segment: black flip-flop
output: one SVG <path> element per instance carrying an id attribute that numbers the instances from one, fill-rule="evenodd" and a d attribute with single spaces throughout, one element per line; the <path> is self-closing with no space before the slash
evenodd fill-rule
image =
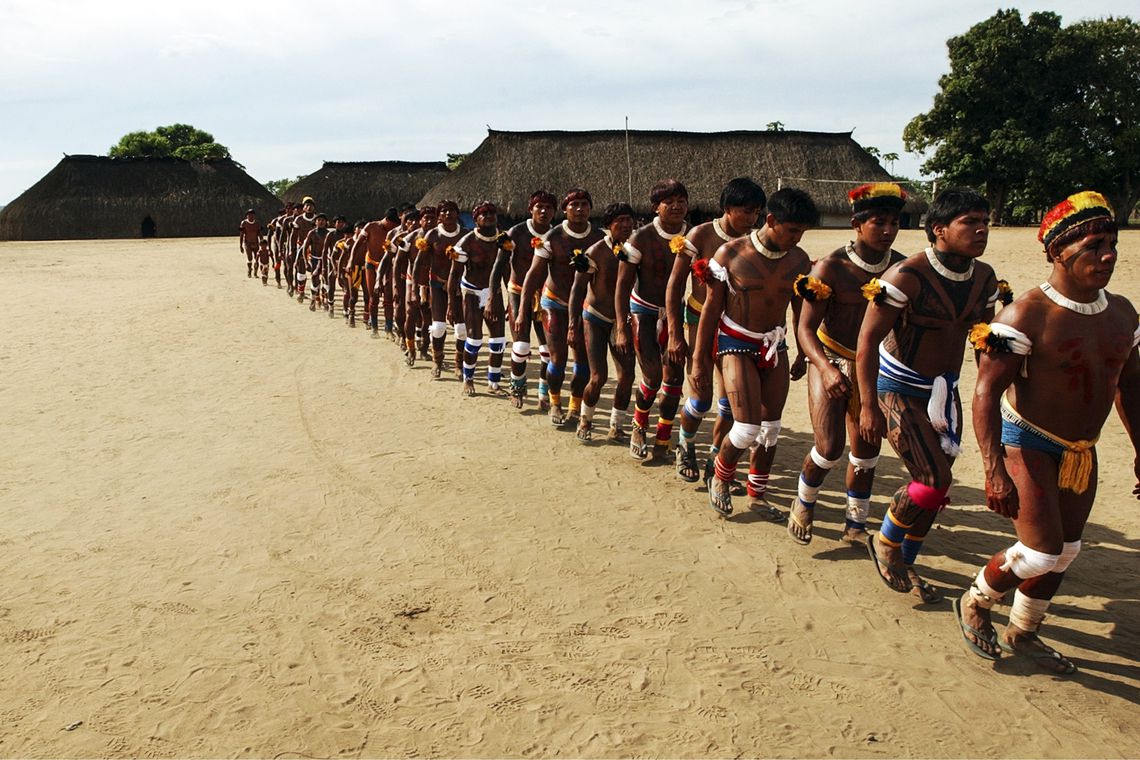
<path id="1" fill-rule="evenodd" d="M 986 635 L 965 623 L 961 613 L 961 598 L 955 598 L 952 603 L 953 610 L 960 628 L 963 640 L 971 651 L 981 658 L 993 661 L 1000 659 L 1002 649 L 997 640 L 997 634 L 994 630 L 990 635 Z M 970 634 L 992 646 L 996 651 L 992 653 L 985 650 L 969 638 Z"/>
<path id="2" fill-rule="evenodd" d="M 907 584 L 905 588 L 901 589 L 893 587 L 882 571 L 884 566 L 879 559 L 875 550 L 874 541 L 875 534 L 869 534 L 867 540 L 867 545 L 870 556 L 874 563 L 876 568 L 876 573 L 885 585 L 893 591 L 900 593 L 909 593 L 912 587 L 909 580 L 905 576 L 901 579 Z"/>

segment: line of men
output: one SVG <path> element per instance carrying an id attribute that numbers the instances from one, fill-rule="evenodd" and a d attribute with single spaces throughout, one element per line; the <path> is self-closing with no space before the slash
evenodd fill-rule
<path id="1" fill-rule="evenodd" d="M 677 414 L 681 415 L 679 441 L 672 453 L 679 478 L 706 483 L 710 506 L 723 517 L 733 514 L 733 495 L 749 495 L 750 508 L 767 521 L 785 522 L 792 541 L 812 542 L 816 499 L 829 471 L 839 466 L 848 440 L 844 542 L 866 548 L 884 585 L 930 605 L 942 597 L 915 569 L 925 539 L 949 499 L 953 465 L 960 452 L 962 412 L 958 380 L 967 345 L 975 350 L 979 369 L 972 416 L 985 467 L 987 507 L 1012 520 L 1018 541 L 992 557 L 954 606 L 962 639 L 977 656 L 996 661 L 1005 647 L 1051 673 L 1072 674 L 1077 666 L 1037 636 L 1045 611 L 1077 553 L 1096 490 L 1096 439 L 1114 403 L 1135 446 L 1140 436 L 1140 322 L 1128 300 L 1105 292 L 1116 261 L 1117 226 L 1105 197 L 1089 190 L 1069 197 L 1046 215 L 1039 232 L 1050 271 L 1046 282 L 1017 299 L 981 258 L 988 242 L 989 203 L 972 189 L 952 188 L 939 193 L 926 212 L 927 249 L 908 257 L 892 249 L 907 194 L 895 183 L 864 184 L 850 191 L 852 242 L 813 262 L 798 243 L 820 219 L 810 195 L 787 187 L 769 196 L 750 178 L 736 178 L 722 190 L 720 217 L 689 228 L 687 189 L 677 180 L 660 181 L 650 192 L 653 221 L 637 228 L 629 204 L 608 204 L 595 228 L 590 192 L 576 187 L 560 198 L 539 190 L 530 197 L 528 220 L 502 231 L 495 204 L 483 201 L 472 209 L 473 229 L 462 228 L 456 203 L 389 211 L 382 220 L 328 228 L 309 200 L 269 225 L 278 238 L 274 269 L 293 252 L 291 291 L 304 301 L 305 272 L 324 278 L 325 290 L 313 297 L 330 311 L 337 281 L 345 290 L 342 309 L 352 325 L 358 288 L 364 293 L 366 325 L 377 335 L 381 302 L 387 331 L 403 347 L 409 367 L 420 357 L 433 362 L 432 377 L 442 377 L 449 325 L 455 336 L 454 364 L 465 396 L 474 396 L 476 360 L 487 335 L 487 390 L 523 408 L 534 335 L 540 345 L 539 403 L 555 427 L 574 420 L 579 441 L 593 440 L 595 411 L 613 359 L 617 374 L 607 440 L 627 444 L 634 459 L 665 459 Z M 789 513 L 768 504 L 767 488 L 791 381 L 806 375 L 814 444 L 802 465 Z M 912 478 L 892 495 L 878 533 L 867 532 L 873 480 L 885 436 Z M 702 473 L 694 440 L 715 399 L 718 404 L 709 456 Z M 1005 637 L 999 642 L 989 611 L 1014 591 Z M 241 245 L 252 278 L 253 215 L 242 222 Z M 259 237 L 256 258 L 263 284 L 268 280 L 268 244 Z M 789 310 L 800 356 L 789 362 L 786 337 Z M 744 490 L 736 490 L 736 467 L 747 452 L 750 464 Z M 511 330 L 508 389 L 501 382 L 508 325 Z M 561 402 L 571 349 L 569 404 Z M 635 406 L 628 436 L 623 427 L 631 400 Z M 1133 492 L 1140 499 L 1140 457 Z M 651 430 L 650 413 L 656 402 L 659 417 Z M 681 404 L 686 373 L 691 393 Z M 565 220 L 554 224 L 556 203 Z M 642 377 L 634 392 L 635 363 Z"/>

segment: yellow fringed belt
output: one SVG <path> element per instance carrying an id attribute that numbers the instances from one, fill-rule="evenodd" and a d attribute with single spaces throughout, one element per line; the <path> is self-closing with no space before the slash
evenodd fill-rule
<path id="1" fill-rule="evenodd" d="M 842 345 L 829 336 L 821 325 L 817 330 L 816 335 L 825 348 L 842 359 L 851 363 L 850 368 L 845 374 L 851 386 L 851 392 L 848 398 L 847 413 L 853 420 L 858 421 L 860 410 L 860 402 L 858 382 L 854 364 L 856 352 Z"/>
<path id="2" fill-rule="evenodd" d="M 1001 401 L 1001 412 L 1004 419 L 1054 444 L 1062 449 L 1057 486 L 1062 489 L 1078 494 L 1084 493 L 1088 487 L 1093 467 L 1092 451 L 1099 439 L 1070 441 L 1061 438 L 1033 424 L 1020 415 L 1003 394 Z"/>

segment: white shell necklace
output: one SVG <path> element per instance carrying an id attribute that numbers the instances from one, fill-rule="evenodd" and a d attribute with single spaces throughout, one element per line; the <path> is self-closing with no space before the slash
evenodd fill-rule
<path id="1" fill-rule="evenodd" d="M 1068 298 L 1060 293 L 1047 282 L 1039 286 L 1042 292 L 1052 301 L 1062 307 L 1079 314 L 1088 315 L 1094 315 L 1103 312 L 1107 307 L 1108 303 L 1106 293 L 1102 288 L 1099 292 L 1096 299 L 1091 302 L 1078 302 Z"/>
<path id="2" fill-rule="evenodd" d="M 476 238 L 484 242 L 492 243 L 497 242 L 500 234 L 498 228 L 496 228 L 494 234 L 490 236 L 486 236 L 482 235 L 477 227 L 473 231 Z"/>
<path id="3" fill-rule="evenodd" d="M 726 233 L 718 218 L 714 218 L 713 223 L 712 222 L 714 231 L 723 241 L 728 242 L 735 238 Z"/>
<path id="4" fill-rule="evenodd" d="M 679 233 L 669 233 L 662 228 L 659 217 L 654 217 L 652 224 L 660 237 L 668 241 L 669 241 L 678 235 L 684 235 L 687 230 L 687 224 L 683 222 Z"/>
<path id="5" fill-rule="evenodd" d="M 540 233 L 535 230 L 533 226 L 533 220 L 529 219 L 526 222 L 526 226 L 528 231 L 532 237 L 537 237 L 541 239 L 545 240 L 550 231 L 549 228 L 546 233 Z"/>
<path id="6" fill-rule="evenodd" d="M 458 235 L 462 232 L 462 227 L 458 224 L 454 232 L 448 232 L 443 226 L 441 222 L 437 227 L 437 229 L 442 236 L 450 238 L 454 237 Z"/>
<path id="7" fill-rule="evenodd" d="M 956 272 L 947 268 L 940 262 L 935 253 L 933 247 L 926 247 L 925 252 L 926 256 L 931 266 L 939 275 L 948 280 L 955 282 L 963 282 L 972 278 L 974 271 L 974 261 L 970 260 L 969 266 L 965 272 Z"/>
<path id="8" fill-rule="evenodd" d="M 848 257 L 851 262 L 861 269 L 872 274 L 879 274 L 886 270 L 890 265 L 891 259 L 891 251 L 889 250 L 885 253 L 882 261 L 876 264 L 870 264 L 860 257 L 857 253 L 853 242 L 849 242 L 845 250 Z"/>
<path id="9" fill-rule="evenodd" d="M 751 242 L 759 253 L 766 258 L 772 260 L 778 260 L 783 258 L 789 251 L 780 251 L 772 252 L 762 242 L 759 234 L 759 230 L 753 230 L 750 235 Z"/>
<path id="10" fill-rule="evenodd" d="M 581 233 L 574 232 L 570 227 L 568 221 L 564 221 L 560 224 L 563 230 L 570 238 L 581 239 L 586 238 L 592 231 L 592 223 L 587 222 L 586 230 Z"/>

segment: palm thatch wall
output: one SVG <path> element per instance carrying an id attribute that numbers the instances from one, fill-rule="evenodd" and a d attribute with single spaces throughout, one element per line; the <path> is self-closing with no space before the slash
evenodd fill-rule
<path id="1" fill-rule="evenodd" d="M 144 237 L 144 230 L 157 237 L 236 236 L 239 222 L 247 208 L 254 208 L 262 221 L 270 220 L 282 203 L 228 158 L 197 163 L 171 158 L 118 158 L 80 155 L 65 157 L 54 169 L 0 212 L 0 240 L 40 240 Z"/>
<path id="2" fill-rule="evenodd" d="M 325 162 L 321 169 L 305 177 L 289 188 L 282 196 L 285 201 L 299 202 L 306 196 L 312 196 L 318 209 L 332 215 L 345 215 L 351 222 L 360 219 L 380 219 L 388 207 L 398 206 L 403 203 L 414 203 L 449 173 L 444 162 L 375 161 L 371 162 Z"/>
<path id="3" fill-rule="evenodd" d="M 557 195 L 576 185 L 588 188 L 594 198 L 596 211 L 613 200 L 631 202 L 638 214 L 650 214 L 648 191 L 659 180 L 672 177 L 681 180 L 688 188 L 693 216 L 707 218 L 718 213 L 720 191 L 728 180 L 741 175 L 755 178 L 770 195 L 780 184 L 809 190 L 823 214 L 825 225 L 846 226 L 851 218 L 846 192 L 858 182 L 891 180 L 890 174 L 847 133 L 740 131 L 705 133 L 665 131 L 629 131 L 627 164 L 627 133 L 621 130 L 512 132 L 489 130 L 487 138 L 452 172 L 421 199 L 424 204 L 451 198 L 467 209 L 482 198 L 496 201 L 510 219 L 525 216 L 527 198 L 533 190 L 544 187 Z M 912 227 L 927 205 L 914 197 L 904 210 Z M 794 178 L 844 180 L 839 183 L 805 182 Z"/>

